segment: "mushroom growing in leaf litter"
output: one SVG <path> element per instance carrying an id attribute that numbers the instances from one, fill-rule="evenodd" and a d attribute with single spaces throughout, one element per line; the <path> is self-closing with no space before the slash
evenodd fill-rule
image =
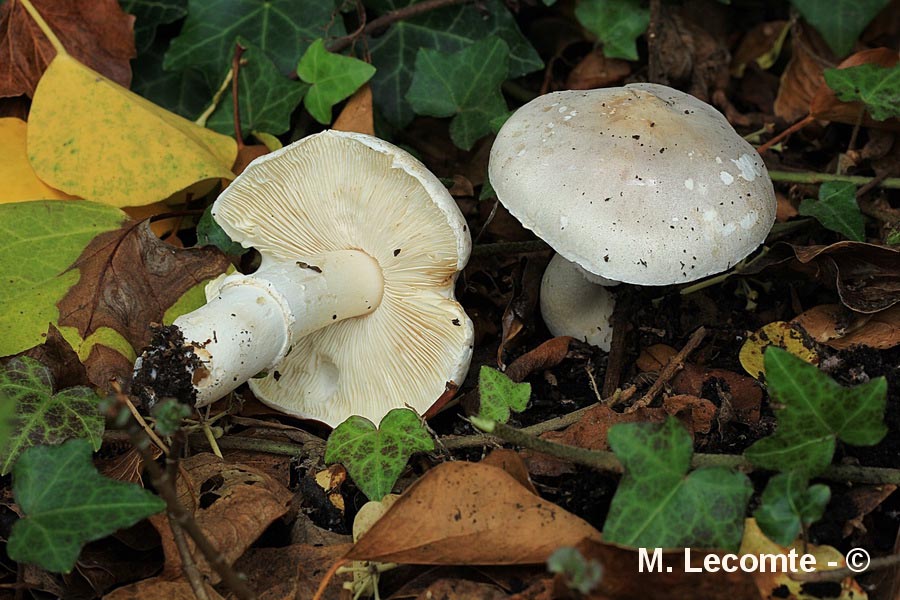
<path id="1" fill-rule="evenodd" d="M 420 162 L 401 149 L 372 136 L 327 130 L 257 159 L 216 199 L 211 214 L 232 240 L 257 249 L 262 257 L 259 269 L 251 275 L 235 274 L 221 277 L 207 286 L 207 305 L 174 321 L 174 329 L 162 332 L 135 365 L 135 389 L 151 402 L 164 393 L 160 380 L 165 369 L 180 370 L 189 381 L 187 394 L 197 407 L 208 405 L 247 381 L 259 400 L 285 413 L 334 425 L 355 414 L 377 423 L 391 409 L 408 405 L 423 414 L 443 393 L 448 382 L 462 383 L 472 355 L 473 326 L 454 296 L 455 279 L 469 257 L 471 242 L 466 223 L 447 189 Z"/>
<path id="2" fill-rule="evenodd" d="M 541 299 L 542 312 L 553 335 L 571 335 L 609 350 L 611 336 L 607 320 L 612 311 L 612 294 L 589 290 L 590 282 L 609 285 L 619 282 L 643 285 L 666 285 L 690 282 L 729 269 L 762 243 L 774 222 L 776 202 L 773 187 L 762 159 L 715 108 L 687 94 L 658 84 L 633 84 L 620 88 L 557 92 L 538 97 L 516 111 L 505 123 L 492 146 L 489 169 L 490 181 L 500 200 L 520 222 L 553 247 L 562 258 L 552 260 L 544 277 Z M 590 308 L 594 318 L 585 317 L 585 302 L 594 295 L 601 304 Z M 574 270 L 582 270 L 580 281 Z"/>

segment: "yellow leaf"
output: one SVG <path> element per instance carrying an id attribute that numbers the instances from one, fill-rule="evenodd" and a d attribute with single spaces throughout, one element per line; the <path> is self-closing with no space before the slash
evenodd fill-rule
<path id="1" fill-rule="evenodd" d="M 798 556 L 795 567 L 799 570 L 799 557 L 806 553 L 815 557 L 815 569 L 823 571 L 845 567 L 845 557 L 832 546 L 808 544 L 805 550 L 802 540 L 795 541 L 787 548 L 773 542 L 762 533 L 754 519 L 746 519 L 743 538 L 740 550 L 740 555 L 787 555 L 793 548 Z M 757 569 L 751 574 L 763 598 L 781 597 L 796 600 L 814 600 L 821 598 L 804 592 L 802 582 L 792 580 L 787 573 L 775 572 L 761 572 L 763 569 Z M 848 577 L 840 582 L 840 594 L 828 597 L 840 600 L 865 600 L 868 596 L 855 580 Z M 829 566 L 832 562 L 837 566 Z M 773 593 L 779 589 L 779 594 Z"/>
<path id="2" fill-rule="evenodd" d="M 776 321 L 766 325 L 749 336 L 741 348 L 739 355 L 740 362 L 746 372 L 756 379 L 760 379 L 765 374 L 763 357 L 765 350 L 770 346 L 774 346 L 784 349 L 808 363 L 816 365 L 819 361 L 819 357 L 812 345 L 798 329 L 794 329 L 789 322 Z"/>
<path id="3" fill-rule="evenodd" d="M 147 205 L 163 200 L 198 182 L 213 179 L 233 179 L 230 169 L 237 154 L 237 143 L 231 138 L 201 127 L 152 103 L 104 77 L 61 52 L 50 64 L 38 84 L 31 107 L 27 138 L 28 156 L 38 176 L 55 187 L 78 196 L 118 207 Z"/>
<path id="4" fill-rule="evenodd" d="M 0 203 L 9 203 L 35 200 L 60 199 L 73 199 L 74 197 L 48 186 L 38 178 L 28 161 L 26 150 L 26 123 L 19 118 L 0 118 L 0 181 L 4 182 L 0 190 Z"/>

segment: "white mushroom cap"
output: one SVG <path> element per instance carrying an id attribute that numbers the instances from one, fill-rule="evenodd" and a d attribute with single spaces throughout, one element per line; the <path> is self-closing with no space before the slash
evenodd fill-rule
<path id="1" fill-rule="evenodd" d="M 509 211 L 562 255 L 592 273 L 613 280 L 642 285 L 665 285 L 691 281 L 728 269 L 762 243 L 774 221 L 776 200 L 764 163 L 752 147 L 738 135 L 723 116 L 711 106 L 678 90 L 655 84 L 634 84 L 619 88 L 556 92 L 541 96 L 520 108 L 503 126 L 492 148 L 489 169 L 492 186 Z"/>
<path id="2" fill-rule="evenodd" d="M 466 223 L 446 188 L 421 163 L 401 149 L 379 139 L 362 134 L 328 131 L 306 138 L 254 161 L 219 197 L 212 208 L 215 219 L 231 238 L 262 253 L 261 272 L 271 263 L 313 259 L 350 250 L 367 254 L 380 266 L 384 287 L 380 303 L 370 314 L 339 320 L 292 342 L 291 352 L 263 378 L 250 380 L 250 387 L 261 401 L 288 414 L 318 420 L 335 427 L 350 415 L 359 415 L 378 423 L 389 410 L 408 404 L 422 414 L 443 394 L 447 381 L 462 382 L 472 356 L 473 326 L 454 296 L 454 284 L 469 255 L 472 246 Z"/>
<path id="3" fill-rule="evenodd" d="M 555 336 L 567 335 L 594 345 L 605 351 L 609 352 L 612 339 L 612 328 L 609 323 L 615 304 L 615 298 L 607 288 L 594 282 L 592 276 L 575 264 L 556 254 L 551 260 L 543 276 L 540 293 L 541 310 L 544 321 L 551 333 Z"/>

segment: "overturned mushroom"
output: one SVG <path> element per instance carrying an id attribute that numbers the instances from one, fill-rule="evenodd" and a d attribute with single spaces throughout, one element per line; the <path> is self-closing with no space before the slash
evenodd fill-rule
<path id="1" fill-rule="evenodd" d="M 183 335 L 183 345 L 172 354 L 150 347 L 136 365 L 135 386 L 153 401 L 155 384 L 164 368 L 182 368 L 190 376 L 195 406 L 208 405 L 247 381 L 259 400 L 281 411 L 335 426 L 353 413 L 377 422 L 391 409 L 408 404 L 422 413 L 444 392 L 447 382 L 462 382 L 472 354 L 472 324 L 453 296 L 456 277 L 468 259 L 471 243 L 465 221 L 445 187 L 421 163 L 397 147 L 368 135 L 328 131 L 306 138 L 254 161 L 217 199 L 211 213 L 231 239 L 260 251 L 261 267 L 251 275 L 232 274 L 207 287 L 207 305 L 174 321 L 176 338 Z M 153 357 L 176 356 L 161 366 Z"/>
<path id="2" fill-rule="evenodd" d="M 558 92 L 541 96 L 522 107 L 504 124 L 491 150 L 489 170 L 492 186 L 506 209 L 574 265 L 569 268 L 561 258 L 552 261 L 545 275 L 540 305 L 553 335 L 572 335 L 608 350 L 611 337 L 607 320 L 612 308 L 610 293 L 594 293 L 603 306 L 591 306 L 594 316 L 586 315 L 585 303 L 591 295 L 585 283 L 623 282 L 642 285 L 665 285 L 688 282 L 729 269 L 763 242 L 774 221 L 776 203 L 773 188 L 762 159 L 715 108 L 681 91 L 655 84 L 634 84 L 619 88 Z M 583 269 L 581 280 L 576 280 L 572 269 Z M 584 320 L 598 318 L 585 330 Z"/>

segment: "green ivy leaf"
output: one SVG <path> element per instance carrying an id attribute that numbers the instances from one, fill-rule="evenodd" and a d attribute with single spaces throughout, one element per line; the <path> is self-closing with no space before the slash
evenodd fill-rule
<path id="1" fill-rule="evenodd" d="M 500 88 L 508 73 L 508 45 L 499 37 L 489 37 L 455 53 L 443 53 L 434 50 L 420 49 L 416 58 L 415 74 L 406 96 L 415 113 L 437 117 L 453 117 L 450 127 L 450 137 L 458 147 L 468 150 L 480 138 L 491 133 L 491 120 L 508 113 L 508 108 Z"/>
<path id="2" fill-rule="evenodd" d="M 56 305 L 79 280 L 79 271 L 69 269 L 92 239 L 101 233 L 116 229 L 129 218 L 121 210 L 105 205 L 89 202 L 36 201 L 0 205 L 0 319 L 0 357 L 17 354 L 42 343 L 51 323 L 56 324 L 60 314 Z"/>
<path id="3" fill-rule="evenodd" d="M 479 40 L 492 36 L 501 37 L 509 47 L 508 63 L 509 67 L 508 77 L 515 78 L 542 68 L 543 64 L 535 50 L 519 31 L 514 19 L 501 0 L 486 0 L 477 7 L 469 4 L 430 11 L 423 15 L 393 24 L 386 33 L 370 42 L 373 65 L 378 69 L 371 83 L 375 105 L 391 124 L 400 127 L 412 120 L 414 113 L 405 96 L 413 78 L 418 50 L 423 48 L 448 53 L 458 51 Z M 412 4 L 401 0 L 385 0 L 376 3 L 379 10 L 385 12 Z"/>
<path id="4" fill-rule="evenodd" d="M 240 244 L 233 241 L 215 220 L 212 216 L 212 205 L 206 208 L 197 225 L 197 230 L 198 246 L 215 246 L 228 256 L 241 256 L 249 250 Z"/>
<path id="5" fill-rule="evenodd" d="M 199 70 L 192 68 L 188 68 L 178 71 L 163 71 L 164 54 L 168 46 L 167 40 L 156 40 L 147 51 L 141 53 L 132 63 L 133 78 L 131 90 L 152 102 L 190 120 L 194 120 L 201 115 L 210 103 L 213 95 L 208 84 Z"/>
<path id="6" fill-rule="evenodd" d="M 820 185 L 818 200 L 808 199 L 802 200 L 799 207 L 799 213 L 804 216 L 814 217 L 827 229 L 840 233 L 850 240 L 859 241 L 865 241 L 865 229 L 863 216 L 856 201 L 856 186 L 849 182 L 826 182 Z"/>
<path id="7" fill-rule="evenodd" d="M 311 115 L 322 124 L 330 124 L 332 119 L 332 106 L 349 97 L 373 76 L 376 70 L 373 66 L 360 60 L 329 52 L 325 47 L 323 40 L 318 39 L 308 48 L 300 60 L 297 69 L 297 73 L 301 80 L 311 85 L 305 100 L 305 106 Z"/>
<path id="8" fill-rule="evenodd" d="M 419 451 L 430 451 L 434 449 L 434 442 L 416 413 L 408 409 L 393 409 L 385 415 L 377 429 L 371 421 L 359 416 L 352 416 L 335 428 L 327 440 L 325 456 L 326 463 L 342 462 L 355 483 L 370 500 L 380 501 L 383 497 L 390 493 L 412 454 Z"/>
<path id="9" fill-rule="evenodd" d="M 91 447 L 87 440 L 69 440 L 60 446 L 35 446 L 22 454 L 13 471 L 13 490 L 15 499 L 25 516 L 14 524 L 7 545 L 8 556 L 14 561 L 35 564 L 51 572 L 69 573 L 73 568 L 83 545 L 106 536 L 163 510 L 166 504 L 158 497 L 135 484 L 119 482 L 99 475 L 91 462 Z"/>
<path id="10" fill-rule="evenodd" d="M 758 440 L 743 453 L 753 464 L 766 469 L 783 471 L 796 470 L 812 476 L 822 472 L 831 462 L 838 438 L 851 445 L 866 446 L 877 444 L 888 432 L 883 421 L 887 394 L 887 383 L 883 376 L 853 388 L 844 388 L 813 366 L 779 348 L 769 347 L 764 356 L 765 372 L 770 395 L 781 408 L 776 408 L 778 427 L 774 435 Z"/>
<path id="11" fill-rule="evenodd" d="M 223 67 L 231 64 L 235 41 L 239 36 L 265 51 L 283 75 L 288 75 L 311 41 L 327 35 L 337 37 L 345 34 L 342 18 L 335 18 L 335 3 L 318 0 L 270 0 L 263 2 L 256 0 L 189 0 L 189 12 L 180 34 L 171 44 L 165 57 L 164 68 L 168 70 L 180 70 L 195 66 L 203 72 L 211 88 L 219 85 Z"/>
<path id="12" fill-rule="evenodd" d="M 124 11 L 135 16 L 134 32 L 136 49 L 139 55 L 148 50 L 153 43 L 158 25 L 170 24 L 187 15 L 187 0 L 120 0 L 120 5 Z"/>
<path id="13" fill-rule="evenodd" d="M 511 410 L 518 413 L 525 410 L 531 395 L 531 387 L 529 383 L 516 383 L 500 371 L 486 366 L 482 366 L 479 373 L 479 391 L 480 403 L 478 417 L 504 423 L 508 421 Z"/>
<path id="14" fill-rule="evenodd" d="M 634 61 L 638 59 L 636 39 L 645 32 L 649 24 L 649 10 L 645 8 L 640 0 L 581 0 L 576 7 L 575 14 L 579 22 L 596 36 L 603 45 L 603 55 L 609 58 L 620 58 Z"/>
<path id="15" fill-rule="evenodd" d="M 547 560 L 547 570 L 552 573 L 563 574 L 567 587 L 578 591 L 582 594 L 587 595 L 598 585 L 602 578 L 604 567 L 594 559 L 587 560 L 576 547 L 565 546 L 556 550 Z"/>
<path id="16" fill-rule="evenodd" d="M 68 388 L 53 394 L 53 379 L 50 370 L 37 360 L 27 357 L 17 357 L 8 362 L 0 372 L 0 402 L 15 404 L 11 435 L 7 444 L 0 446 L 0 474 L 5 475 L 10 471 L 21 453 L 31 446 L 42 445 L 56 445 L 72 438 L 87 438 L 95 450 L 100 448 L 106 420 L 99 410 L 100 399 L 92 389 L 82 386 Z"/>
<path id="17" fill-rule="evenodd" d="M 746 475 L 723 468 L 701 468 L 688 473 L 693 452 L 691 435 L 671 416 L 663 424 L 645 423 L 615 424 L 608 433 L 609 445 L 625 467 L 625 473 L 613 498 L 603 533 L 606 541 L 634 547 L 706 547 L 736 550 L 740 544 L 746 505 L 753 491 L 752 485 Z"/>
<path id="18" fill-rule="evenodd" d="M 263 51 L 242 39 L 238 42 L 246 48 L 241 58 L 242 63 L 239 72 L 239 92 L 241 127 L 245 134 L 255 130 L 269 132 L 276 135 L 286 132 L 290 127 L 290 117 L 309 89 L 308 85 L 290 79 L 280 73 L 275 65 Z M 233 95 L 230 86 L 228 92 L 224 94 L 216 109 L 206 123 L 209 128 L 227 135 L 234 135 Z"/>
<path id="19" fill-rule="evenodd" d="M 808 478 L 801 473 L 791 471 L 776 475 L 770 479 L 762 495 L 760 507 L 755 511 L 754 516 L 761 530 L 773 541 L 783 546 L 787 546 L 795 540 L 803 527 L 808 526 L 821 518 L 830 499 L 830 490 L 827 485 L 819 484 L 808 486 Z"/>
<path id="20" fill-rule="evenodd" d="M 838 57 L 843 57 L 850 53 L 856 40 L 871 20 L 888 4 L 891 0 L 833 0 L 826 2 L 819 0 L 791 0 L 804 19 L 818 31 Z"/>
<path id="21" fill-rule="evenodd" d="M 836 94 L 839 100 L 847 102 L 862 101 L 872 118 L 881 121 L 894 117 L 900 116 L 900 62 L 891 67 L 884 67 L 872 64 L 867 64 L 841 69 L 825 69 L 824 76 L 827 84 Z"/>
<path id="22" fill-rule="evenodd" d="M 160 435 L 169 436 L 174 435 L 181 427 L 183 419 L 189 417 L 192 412 L 189 406 L 173 398 L 168 398 L 156 404 L 151 408 L 151 415 L 156 419 L 155 424 L 155 429 Z"/>

